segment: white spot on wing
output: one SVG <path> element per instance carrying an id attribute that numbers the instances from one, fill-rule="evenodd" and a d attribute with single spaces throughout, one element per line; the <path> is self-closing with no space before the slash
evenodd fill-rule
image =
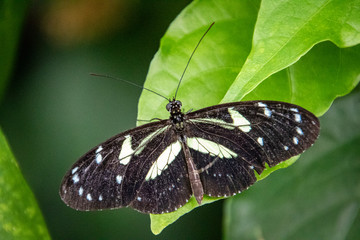
<path id="1" fill-rule="evenodd" d="M 249 132 L 251 129 L 250 122 L 237 111 L 232 107 L 227 109 L 233 121 L 233 124 L 237 127 L 242 131 L 245 132 Z"/>
<path id="2" fill-rule="evenodd" d="M 293 143 L 297 145 L 299 142 L 298 138 L 297 137 L 293 137 Z"/>
<path id="3" fill-rule="evenodd" d="M 237 157 L 237 154 L 231 150 L 222 145 L 219 144 L 206 139 L 194 137 L 195 138 L 187 138 L 187 143 L 189 147 L 193 149 L 202 153 L 209 154 L 212 156 L 217 156 L 220 158 L 228 158 L 226 159 Z"/>
<path id="4" fill-rule="evenodd" d="M 79 182 L 80 179 L 79 178 L 78 174 L 75 174 L 72 178 L 73 182 L 75 183 Z"/>
<path id="5" fill-rule="evenodd" d="M 295 112 L 299 112 L 297 108 L 290 108 L 291 111 Z"/>
<path id="6" fill-rule="evenodd" d="M 121 184 L 122 180 L 122 176 L 118 175 L 116 177 L 116 182 L 119 184 Z"/>
<path id="7" fill-rule="evenodd" d="M 284 150 L 286 150 L 286 152 L 289 148 L 289 147 L 284 145 Z"/>
<path id="8" fill-rule="evenodd" d="M 272 113 L 272 111 L 266 106 L 268 105 L 261 102 L 258 102 L 258 107 L 260 107 L 264 108 L 264 113 L 267 117 L 271 117 Z"/>
<path id="9" fill-rule="evenodd" d="M 74 174 L 78 169 L 78 167 L 76 167 L 72 169 L 72 174 Z"/>
<path id="10" fill-rule="evenodd" d="M 299 123 L 301 122 L 301 115 L 299 114 L 294 114 L 295 121 Z"/>
<path id="11" fill-rule="evenodd" d="M 96 153 L 98 153 L 103 150 L 102 146 L 101 145 L 97 148 Z"/>
<path id="12" fill-rule="evenodd" d="M 133 148 L 132 150 L 131 140 L 131 136 L 130 135 L 126 135 L 128 136 L 125 136 L 125 140 L 123 141 L 120 153 L 118 158 L 119 158 L 121 164 L 126 165 L 130 162 L 131 156 L 134 152 Z"/>
<path id="13" fill-rule="evenodd" d="M 79 196 L 82 196 L 83 194 L 83 188 L 81 186 L 78 191 Z"/>
<path id="14" fill-rule="evenodd" d="M 88 193 L 86 197 L 88 201 L 92 201 L 92 197 L 90 193 Z"/>
<path id="15" fill-rule="evenodd" d="M 262 137 L 258 137 L 257 141 L 262 147 L 264 145 L 263 138 Z"/>
<path id="16" fill-rule="evenodd" d="M 102 155 L 99 153 L 96 154 L 96 159 L 95 159 L 97 164 L 100 164 L 102 160 Z"/>
<path id="17" fill-rule="evenodd" d="M 270 111 L 267 107 L 265 108 L 264 109 L 264 113 L 267 117 L 271 117 L 272 113 L 271 109 Z"/>
<path id="18" fill-rule="evenodd" d="M 267 105 L 261 102 L 258 102 L 258 107 L 267 107 Z"/>
<path id="19" fill-rule="evenodd" d="M 299 135 L 304 135 L 304 134 L 301 128 L 297 127 L 296 126 L 296 130 Z"/>
<path id="20" fill-rule="evenodd" d="M 96 157 L 95 160 L 97 164 L 100 164 L 102 160 L 102 156 L 100 152 L 103 150 L 102 146 L 100 145 L 95 152 L 96 153 Z"/>
<path id="21" fill-rule="evenodd" d="M 155 179 L 157 176 L 161 174 L 164 170 L 168 168 L 168 166 L 176 157 L 179 153 L 181 149 L 181 145 L 179 141 L 174 142 L 170 145 L 164 150 L 153 164 L 150 169 L 145 178 L 145 180 Z"/>
<path id="22" fill-rule="evenodd" d="M 102 201 L 103 199 L 102 195 L 101 194 L 98 198 L 99 201 Z"/>
<path id="23" fill-rule="evenodd" d="M 141 197 L 137 197 L 137 200 L 140 201 L 143 199 Z"/>

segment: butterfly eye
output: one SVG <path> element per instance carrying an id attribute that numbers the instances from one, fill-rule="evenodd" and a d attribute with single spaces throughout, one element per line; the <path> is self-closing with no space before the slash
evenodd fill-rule
<path id="1" fill-rule="evenodd" d="M 169 102 L 166 106 L 166 110 L 170 112 L 170 111 L 172 107 L 172 102 Z"/>
<path id="2" fill-rule="evenodd" d="M 182 105 L 181 101 L 176 100 L 175 102 L 179 109 L 180 107 L 181 109 Z"/>

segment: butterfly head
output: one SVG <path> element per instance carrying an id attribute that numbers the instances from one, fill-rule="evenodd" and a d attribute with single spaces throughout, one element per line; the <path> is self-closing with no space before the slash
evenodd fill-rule
<path id="1" fill-rule="evenodd" d="M 181 112 L 181 109 L 182 105 L 181 101 L 177 100 L 176 101 L 174 97 L 173 100 L 169 102 L 166 106 L 167 112 L 168 110 L 171 114 L 175 114 Z"/>
<path id="2" fill-rule="evenodd" d="M 170 113 L 170 118 L 175 126 L 176 129 L 180 131 L 183 129 L 183 124 L 184 118 L 183 120 L 184 115 L 181 111 L 182 104 L 179 100 L 175 100 L 175 98 L 173 98 L 173 100 L 169 102 L 166 106 L 167 111 L 171 112 Z"/>

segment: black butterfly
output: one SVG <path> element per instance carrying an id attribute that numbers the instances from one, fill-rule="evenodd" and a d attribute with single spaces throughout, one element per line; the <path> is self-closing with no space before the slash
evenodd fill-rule
<path id="1" fill-rule="evenodd" d="M 80 210 L 95 210 L 117 208 L 128 206 L 145 213 L 160 214 L 174 211 L 183 206 L 193 195 L 200 205 L 204 194 L 213 197 L 229 197 L 246 189 L 256 181 L 255 171 L 260 174 L 267 164 L 271 167 L 296 155 L 300 154 L 314 143 L 319 134 L 319 121 L 312 113 L 299 106 L 288 103 L 272 101 L 258 101 L 236 102 L 218 105 L 185 114 L 181 110 L 182 103 L 174 98 L 165 107 L 170 113 L 170 118 L 137 127 L 117 135 L 92 149 L 78 160 L 66 174 L 61 184 L 60 193 L 62 200 L 71 207 Z"/>

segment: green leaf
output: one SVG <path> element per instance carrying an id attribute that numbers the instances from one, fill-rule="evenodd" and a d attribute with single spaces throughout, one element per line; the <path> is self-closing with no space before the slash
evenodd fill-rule
<path id="1" fill-rule="evenodd" d="M 174 96 L 180 77 L 193 50 L 202 35 L 214 20 L 215 24 L 197 50 L 182 81 L 177 98 L 182 101 L 185 112 L 191 109 L 195 110 L 224 102 L 231 102 L 243 100 L 277 100 L 295 103 L 306 108 L 319 116 L 325 113 L 336 97 L 349 93 L 359 83 L 360 69 L 357 64 L 360 60 L 360 47 L 355 45 L 360 41 L 360 36 L 357 28 L 359 19 L 358 8 L 351 8 L 360 1 L 318 1 L 312 4 L 298 0 L 288 1 L 273 1 L 265 0 L 261 2 L 252 0 L 245 1 L 231 0 L 224 1 L 206 0 L 192 2 L 173 22 L 162 39 L 160 47 L 151 63 L 145 86 L 169 98 Z M 152 93 L 143 90 L 139 103 L 138 119 L 167 118 L 169 114 L 165 109 L 167 101 Z M 151 228 L 155 234 L 198 205 L 191 202 L 175 212 L 151 217 Z M 263 179 L 276 169 L 287 167 L 296 160 L 292 159 L 282 163 L 273 168 L 268 168 L 257 180 Z M 206 198 L 208 203 L 217 199 Z M 328 39 L 334 42 L 323 42 Z"/>
<path id="2" fill-rule="evenodd" d="M 322 134 L 320 138 L 313 148 L 303 154 L 303 159 L 284 171 L 280 171 L 260 183 L 255 185 L 241 196 L 237 196 L 226 202 L 224 218 L 225 239 L 284 239 L 360 239 L 360 147 L 360 116 L 359 112 L 360 94 L 356 93 L 335 101 L 331 109 L 321 118 Z"/>
<path id="3" fill-rule="evenodd" d="M 15 56 L 15 54 L 19 36 L 20 35 L 22 23 L 25 15 L 25 10 L 27 5 L 27 1 L 20 0 L 2 0 L 0 3 L 0 44 L 1 48 L 0 55 L 0 100 L 2 97 L 6 84 L 11 72 Z"/>
<path id="4" fill-rule="evenodd" d="M 1 130 L 0 131 L 0 239 L 4 240 L 11 239 L 50 239 L 47 229 L 42 216 L 35 199 L 29 187 L 23 177 L 13 155 Z"/>
<path id="5" fill-rule="evenodd" d="M 349 92 L 360 81 L 358 62 L 360 56 L 359 48 L 339 50 L 343 48 L 353 46 L 360 43 L 360 0 L 345 1 L 341 0 L 320 0 L 307 2 L 302 0 L 283 1 L 269 0 L 263 0 L 261 5 L 254 33 L 252 49 L 241 71 L 221 102 L 233 101 L 235 99 L 241 99 L 249 93 L 266 78 L 296 62 L 316 44 L 325 41 L 333 41 L 338 47 L 328 44 L 313 51 L 307 62 L 302 61 L 302 65 L 289 68 L 283 73 L 283 77 L 289 81 L 281 87 L 287 87 L 290 94 L 289 98 L 295 103 L 303 103 L 295 97 L 300 96 L 307 98 L 312 95 L 314 91 L 320 90 L 325 92 L 302 107 L 310 106 L 309 110 L 316 111 L 322 114 L 328 109 L 334 99 Z M 329 85 L 343 85 L 336 91 L 329 87 Z M 315 75 L 320 69 L 325 70 L 319 77 Z M 323 105 L 315 109 L 313 105 L 318 105 L 318 99 Z M 296 94 L 292 95 L 299 87 L 303 87 L 301 91 Z M 303 75 L 308 79 L 299 78 Z M 310 61 L 315 59 L 320 61 Z M 351 73 L 346 72 L 350 69 Z"/>

